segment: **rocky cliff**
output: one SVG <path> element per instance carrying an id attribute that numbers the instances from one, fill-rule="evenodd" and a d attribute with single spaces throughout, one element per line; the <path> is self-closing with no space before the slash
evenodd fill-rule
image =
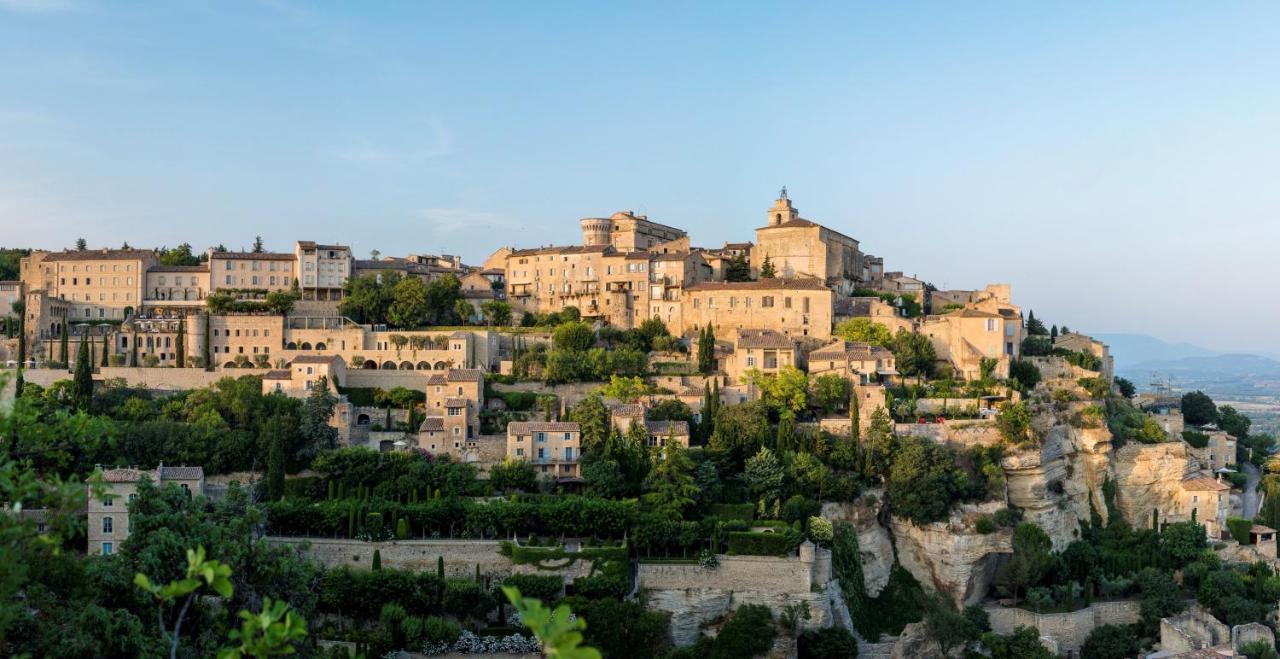
<path id="1" fill-rule="evenodd" d="M 1152 509 L 1169 510 L 1173 508 L 1181 490 L 1181 483 L 1184 473 L 1193 468 L 1192 459 L 1185 443 L 1179 441 L 1156 444 L 1129 444 L 1116 451 L 1111 463 L 1111 471 L 1116 487 L 1116 506 L 1128 522 L 1136 528 L 1151 528 Z"/>
<path id="2" fill-rule="evenodd" d="M 960 606 L 977 603 L 987 594 L 998 567 L 1012 551 L 1012 532 L 1005 528 L 989 534 L 979 534 L 963 523 L 958 513 L 950 521 L 919 525 L 896 518 L 891 519 L 890 529 L 896 542 L 898 562 L 926 588 L 944 595 Z"/>

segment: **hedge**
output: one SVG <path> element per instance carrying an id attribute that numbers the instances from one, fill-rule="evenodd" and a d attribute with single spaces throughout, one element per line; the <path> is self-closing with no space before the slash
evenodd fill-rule
<path id="1" fill-rule="evenodd" d="M 746 532 L 732 532 L 727 534 L 728 555 L 787 556 L 799 543 L 798 536 L 788 533 Z"/>
<path id="2" fill-rule="evenodd" d="M 377 571 L 355 570 L 344 566 L 324 572 L 319 581 L 316 606 L 320 612 L 346 615 L 361 620 L 377 620 L 383 604 L 396 603 L 413 615 L 422 616 L 441 612 L 441 595 L 444 585 L 441 579 L 434 573 L 385 568 Z"/>
<path id="3" fill-rule="evenodd" d="M 369 387 L 343 387 L 339 386 L 338 389 L 340 393 L 346 396 L 349 402 L 356 406 L 365 407 L 377 407 L 374 396 L 378 389 Z"/>
<path id="4" fill-rule="evenodd" d="M 714 504 L 710 506 L 710 515 L 723 520 L 733 520 L 750 521 L 754 519 L 755 505 L 751 503 L 745 503 L 741 504 Z"/>
<path id="5" fill-rule="evenodd" d="M 1242 545 L 1247 545 L 1251 543 L 1250 533 L 1253 524 L 1251 520 L 1237 517 L 1227 517 L 1226 524 L 1229 531 L 1234 539 Z"/>
<path id="6" fill-rule="evenodd" d="M 633 501 L 615 501 L 591 497 L 569 496 L 525 501 L 499 501 L 483 502 L 455 497 L 435 499 L 409 504 L 373 499 L 364 501 L 340 500 L 315 502 L 294 498 L 265 504 L 270 533 L 285 536 L 348 537 L 348 517 L 354 514 L 356 520 L 367 520 L 369 513 L 379 513 L 384 520 L 406 519 L 410 537 L 430 536 L 484 538 L 505 538 L 514 534 L 580 537 L 622 538 L 637 520 L 637 504 Z"/>
<path id="7" fill-rule="evenodd" d="M 535 598 L 548 603 L 558 599 L 563 589 L 564 583 L 560 576 L 552 575 L 541 575 L 515 574 L 508 577 L 503 581 L 503 585 L 517 588 L 522 596 Z"/>

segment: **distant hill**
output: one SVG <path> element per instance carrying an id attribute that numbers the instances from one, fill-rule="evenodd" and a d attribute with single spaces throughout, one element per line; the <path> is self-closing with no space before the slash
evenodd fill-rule
<path id="1" fill-rule="evenodd" d="M 1258 355 L 1246 354 L 1227 354 L 1220 355 L 1144 361 L 1117 367 L 1117 373 L 1129 379 L 1143 389 L 1157 377 L 1171 382 L 1175 388 L 1185 390 L 1199 389 L 1217 395 L 1256 396 L 1280 396 L 1280 361 Z"/>
<path id="2" fill-rule="evenodd" d="M 1220 353 L 1188 343 L 1171 343 L 1146 335 L 1117 333 L 1115 334 L 1091 334 L 1096 338 L 1108 344 L 1114 357 L 1117 370 L 1122 371 L 1132 366 L 1146 362 L 1177 360 L 1188 358 L 1214 357 Z"/>

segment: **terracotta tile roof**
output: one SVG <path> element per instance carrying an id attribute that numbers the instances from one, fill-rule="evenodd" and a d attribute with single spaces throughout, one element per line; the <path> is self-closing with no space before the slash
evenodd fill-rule
<path id="1" fill-rule="evenodd" d="M 614 251 L 610 245 L 600 245 L 598 246 L 553 246 L 516 250 L 512 251 L 508 256 L 524 256 L 554 254 L 560 255 L 596 253 L 601 254 Z"/>
<path id="2" fill-rule="evenodd" d="M 447 371 L 446 376 L 448 381 L 478 382 L 483 380 L 483 372 L 478 369 L 459 369 L 455 368 Z"/>
<path id="3" fill-rule="evenodd" d="M 1230 489 L 1229 486 L 1209 476 L 1193 476 L 1183 480 L 1181 484 L 1184 491 L 1226 491 Z"/>
<path id="4" fill-rule="evenodd" d="M 738 329 L 737 348 L 765 348 L 794 349 L 795 345 L 792 340 L 776 331 L 767 329 Z"/>
<path id="5" fill-rule="evenodd" d="M 867 360 L 876 359 L 887 359 L 892 357 L 891 351 L 879 346 L 874 346 L 866 343 L 837 340 L 832 343 L 815 350 L 808 355 L 809 360 L 832 359 Z"/>
<path id="6" fill-rule="evenodd" d="M 209 265 L 207 263 L 199 265 L 157 265 L 149 268 L 147 272 L 209 272 Z"/>
<path id="7" fill-rule="evenodd" d="M 964 308 L 943 315 L 945 317 L 978 318 L 999 318 L 1001 315 L 974 309 Z"/>
<path id="8" fill-rule="evenodd" d="M 726 250 L 737 249 L 746 249 L 750 248 L 754 246 L 752 242 L 736 243 L 730 243 L 726 242 L 722 249 Z"/>
<path id="9" fill-rule="evenodd" d="M 419 428 L 419 432 L 439 431 L 443 430 L 443 417 L 425 417 Z"/>
<path id="10" fill-rule="evenodd" d="M 610 411 L 614 416 L 625 417 L 643 417 L 645 410 L 644 406 L 639 404 L 622 404 L 612 407 Z"/>
<path id="11" fill-rule="evenodd" d="M 467 398 L 450 397 L 445 399 L 444 404 L 444 408 L 462 408 L 467 406 Z"/>
<path id="12" fill-rule="evenodd" d="M 1276 529 L 1271 528 L 1266 526 L 1254 524 L 1251 528 L 1252 533 L 1258 534 L 1277 533 Z"/>
<path id="13" fill-rule="evenodd" d="M 446 384 L 447 380 L 444 375 L 438 374 L 440 373 L 436 373 L 431 375 L 428 381 L 428 385 L 439 385 Z"/>
<path id="14" fill-rule="evenodd" d="M 342 362 L 341 358 L 335 355 L 301 355 L 294 358 L 291 363 L 296 364 L 329 364 L 335 361 Z"/>
<path id="15" fill-rule="evenodd" d="M 719 290 L 730 291 L 775 290 L 814 290 L 827 291 L 831 290 L 820 280 L 815 278 L 789 279 L 775 278 L 773 279 L 764 279 L 748 282 L 706 282 L 695 284 L 686 288 L 687 291 L 715 291 Z"/>
<path id="16" fill-rule="evenodd" d="M 505 270 L 501 268 L 487 268 L 479 271 L 480 275 L 505 275 Z"/>
<path id="17" fill-rule="evenodd" d="M 492 289 L 476 290 L 469 289 L 460 291 L 460 293 L 463 298 L 474 299 L 491 299 L 495 297 L 495 293 Z"/>
<path id="18" fill-rule="evenodd" d="M 60 252 L 51 252 L 44 257 L 44 261 L 72 261 L 95 260 L 139 260 L 151 258 L 155 258 L 155 253 L 150 250 L 135 250 L 102 249 L 98 250 L 68 250 Z"/>
<path id="19" fill-rule="evenodd" d="M 176 467 L 168 466 L 160 466 L 160 476 L 161 480 L 198 480 L 204 478 L 203 468 L 199 466 L 190 467 L 188 466 L 180 466 Z"/>
<path id="20" fill-rule="evenodd" d="M 349 246 L 337 245 L 330 245 L 318 244 L 313 241 L 297 241 L 297 246 L 305 248 L 310 248 L 326 250 L 348 250 Z"/>
<path id="21" fill-rule="evenodd" d="M 689 427 L 688 422 L 681 420 L 669 420 L 667 421 L 646 421 L 646 427 L 648 432 L 652 435 L 662 435 L 673 434 L 676 436 L 685 436 L 689 435 Z"/>
<path id="22" fill-rule="evenodd" d="M 834 304 L 834 311 L 835 315 L 855 317 L 870 317 L 872 306 L 880 298 L 860 297 L 855 298 L 841 298 L 836 300 Z"/>
<path id="23" fill-rule="evenodd" d="M 291 380 L 292 372 L 289 370 L 271 370 L 263 375 L 263 380 Z"/>
<path id="24" fill-rule="evenodd" d="M 513 422 L 508 425 L 508 434 L 527 434 L 533 432 L 578 432 L 580 429 L 578 422 Z"/>
<path id="25" fill-rule="evenodd" d="M 673 252 L 671 253 L 657 253 L 652 255 L 652 260 L 656 261 L 673 262 L 683 261 L 690 256 L 690 252 Z"/>
<path id="26" fill-rule="evenodd" d="M 211 254 L 211 259 L 242 260 L 263 260 L 286 261 L 292 261 L 296 260 L 296 256 L 292 253 L 266 252 L 229 252 L 215 252 Z"/>
<path id="27" fill-rule="evenodd" d="M 102 477 L 105 482 L 119 483 L 138 482 L 146 472 L 131 468 L 118 468 L 116 469 L 110 469 L 102 471 Z"/>

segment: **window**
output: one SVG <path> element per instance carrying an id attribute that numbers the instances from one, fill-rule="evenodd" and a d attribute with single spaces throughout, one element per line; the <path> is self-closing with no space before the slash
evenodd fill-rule
<path id="1" fill-rule="evenodd" d="M 546 449 L 541 447 L 538 450 L 537 456 L 539 460 L 545 459 L 545 453 Z"/>
<path id="2" fill-rule="evenodd" d="M 113 533 L 113 518 L 109 516 L 103 518 L 102 523 L 102 532 L 105 534 L 109 534 Z"/>
<path id="3" fill-rule="evenodd" d="M 761 308 L 770 308 L 774 307 L 774 298 L 771 296 L 763 296 L 761 302 Z"/>
<path id="4" fill-rule="evenodd" d="M 448 410 L 448 416 L 461 416 L 461 408 L 454 407 L 450 407 Z"/>
<path id="5" fill-rule="evenodd" d="M 102 555 L 111 555 L 113 552 L 113 543 L 109 542 L 102 542 Z"/>
<path id="6" fill-rule="evenodd" d="M 996 319 L 986 319 L 986 330 L 989 332 L 995 331 L 996 327 Z"/>
<path id="7" fill-rule="evenodd" d="M 103 498 L 103 507 L 112 507 L 114 498 L 113 496 L 108 495 Z"/>
<path id="8" fill-rule="evenodd" d="M 563 440 L 566 441 L 572 441 L 572 434 L 569 432 L 565 432 L 563 435 Z"/>
<path id="9" fill-rule="evenodd" d="M 792 299 L 789 297 L 785 297 L 784 300 L 784 308 L 787 309 L 791 309 L 792 307 Z"/>
<path id="10" fill-rule="evenodd" d="M 535 441 L 540 442 L 546 442 L 546 432 L 535 432 Z"/>

